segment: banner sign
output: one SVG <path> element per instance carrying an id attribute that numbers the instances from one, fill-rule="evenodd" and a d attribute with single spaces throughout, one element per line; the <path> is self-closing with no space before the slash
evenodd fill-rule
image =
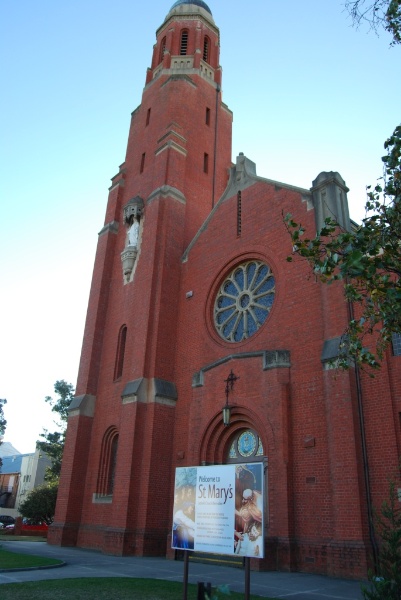
<path id="1" fill-rule="evenodd" d="M 200 552 L 263 558 L 264 546 L 264 502 L 263 463 L 249 463 L 195 467 L 176 468 L 173 518 L 172 547 L 178 549 L 189 549 Z"/>

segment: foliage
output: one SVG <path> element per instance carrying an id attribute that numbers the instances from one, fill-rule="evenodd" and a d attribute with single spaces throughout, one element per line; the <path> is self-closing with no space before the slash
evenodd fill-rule
<path id="1" fill-rule="evenodd" d="M 343 353 L 338 366 L 348 369 L 350 355 L 359 365 L 377 368 L 394 333 L 401 333 L 401 128 L 400 124 L 385 144 L 387 155 L 382 158 L 384 165 L 384 175 L 374 189 L 368 188 L 368 197 L 366 205 L 366 215 L 361 224 L 348 231 L 341 228 L 334 218 L 326 218 L 324 226 L 313 239 L 306 236 L 304 227 L 293 220 L 290 214 L 286 215 L 285 221 L 293 242 L 293 254 L 306 258 L 318 279 L 327 284 L 340 280 L 344 283 L 345 298 L 358 310 L 358 318 L 351 318 L 344 338 Z M 373 345 L 373 350 L 369 349 L 364 345 L 367 338 Z M 292 255 L 287 260 L 292 261 Z"/>
<path id="2" fill-rule="evenodd" d="M 7 399 L 0 399 L 0 446 L 2 443 L 2 436 L 4 435 L 6 427 L 7 422 L 4 417 L 3 408 L 3 406 L 7 403 Z M 0 468 L 2 465 L 2 461 L 0 456 Z"/>
<path id="3" fill-rule="evenodd" d="M 229 586 L 225 584 L 217 586 L 216 587 L 212 589 L 212 594 L 210 597 L 205 591 L 205 600 L 219 600 L 222 596 L 220 595 L 228 596 L 226 595 L 231 595 L 229 588 Z"/>
<path id="4" fill-rule="evenodd" d="M 5 399 L 0 399 L 0 436 L 3 436 L 5 432 L 7 422 L 4 418 L 3 407 L 7 402 L 7 400 Z"/>
<path id="5" fill-rule="evenodd" d="M 49 525 L 53 522 L 55 511 L 58 488 L 58 484 L 55 482 L 51 482 L 34 488 L 29 494 L 25 501 L 22 502 L 19 508 L 21 515 L 26 518 L 34 520 L 38 522 L 42 521 Z"/>
<path id="6" fill-rule="evenodd" d="M 401 505 L 394 482 L 390 482 L 389 499 L 383 502 L 380 513 L 376 518 L 377 523 L 381 540 L 376 575 L 370 574 L 370 587 L 362 586 L 363 597 L 367 600 L 400 600 L 401 596 Z"/>
<path id="7" fill-rule="evenodd" d="M 401 0 L 366 0 L 346 0 L 345 6 L 352 18 L 354 25 L 358 26 L 363 22 L 368 22 L 371 28 L 377 32 L 381 27 L 390 33 L 393 37 L 392 45 L 401 43 Z"/>
<path id="8" fill-rule="evenodd" d="M 68 408 L 74 396 L 74 387 L 70 384 L 63 380 L 58 380 L 54 385 L 54 391 L 59 396 L 55 400 L 48 395 L 45 399 L 52 407 L 52 411 L 59 415 L 59 421 L 54 423 L 58 426 L 58 431 L 50 432 L 46 429 L 40 436 L 44 441 L 37 441 L 37 447 L 48 455 L 52 462 L 52 466 L 47 469 L 45 476 L 45 481 L 58 481 L 60 475 L 62 459 L 65 441 L 65 437 L 68 417 Z"/>

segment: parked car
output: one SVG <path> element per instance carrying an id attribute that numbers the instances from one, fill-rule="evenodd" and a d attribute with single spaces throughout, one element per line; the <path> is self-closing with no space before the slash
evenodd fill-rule
<path id="1" fill-rule="evenodd" d="M 35 519 L 33 519 L 23 518 L 22 525 L 22 532 L 38 532 L 36 533 L 41 534 L 48 531 L 48 526 L 45 522 Z"/>
<path id="2" fill-rule="evenodd" d="M 0 527 L 4 528 L 4 527 L 15 524 L 15 518 L 12 517 L 8 515 L 0 515 Z"/>
<path id="3" fill-rule="evenodd" d="M 22 525 L 25 526 L 41 526 L 46 525 L 46 523 L 38 519 L 34 519 L 24 518 L 22 520 Z"/>

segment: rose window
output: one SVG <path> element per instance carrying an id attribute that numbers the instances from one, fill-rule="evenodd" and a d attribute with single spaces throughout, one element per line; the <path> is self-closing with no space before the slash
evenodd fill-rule
<path id="1" fill-rule="evenodd" d="M 275 293 L 275 281 L 269 266 L 259 261 L 253 260 L 237 266 L 224 281 L 219 290 L 214 304 L 214 318 L 216 329 L 221 337 L 230 342 L 240 342 L 252 336 L 264 323 L 271 309 Z"/>

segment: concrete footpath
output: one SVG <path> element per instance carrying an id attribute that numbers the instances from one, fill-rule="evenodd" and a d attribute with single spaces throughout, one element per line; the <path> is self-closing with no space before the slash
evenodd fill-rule
<path id="1" fill-rule="evenodd" d="M 91 577 L 122 577 L 145 578 L 183 582 L 183 562 L 171 561 L 161 558 L 147 558 L 107 556 L 93 551 L 48 545 L 44 542 L 1 541 L 1 547 L 7 550 L 59 559 L 66 563 L 62 567 L 16 571 L 2 571 L 0 566 L 0 584 L 56 579 Z M 359 582 L 300 573 L 251 572 L 251 593 L 262 597 L 281 598 L 289 598 L 293 600 L 362 600 Z M 195 583 L 199 581 L 210 582 L 214 585 L 228 584 L 232 591 L 244 592 L 244 570 L 235 568 L 210 564 L 189 563 L 189 583 Z"/>

